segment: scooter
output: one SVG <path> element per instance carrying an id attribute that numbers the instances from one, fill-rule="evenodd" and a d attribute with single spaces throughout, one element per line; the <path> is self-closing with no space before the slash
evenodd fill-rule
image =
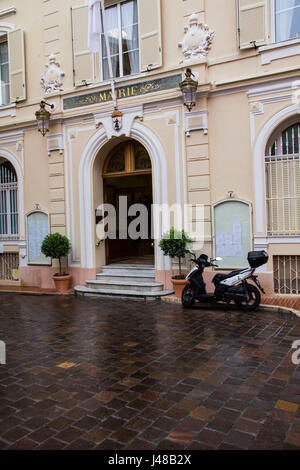
<path id="1" fill-rule="evenodd" d="M 226 303 L 227 309 L 232 300 L 242 311 L 253 311 L 257 309 L 261 300 L 261 295 L 259 291 L 265 293 L 258 279 L 254 274 L 256 268 L 268 262 L 268 255 L 266 251 L 254 251 L 248 253 L 248 260 L 250 267 L 245 269 L 235 270 L 227 274 L 223 273 L 217 273 L 212 280 L 216 290 L 211 294 L 206 292 L 206 285 L 203 279 L 203 272 L 206 267 L 219 267 L 213 262 L 222 260 L 222 258 L 217 258 L 208 260 L 208 256 L 202 253 L 197 259 L 195 253 L 188 251 L 193 256 L 191 260 L 196 266 L 190 271 L 186 277 L 187 283 L 182 293 L 182 305 L 186 308 L 190 308 L 194 305 L 195 301 L 217 303 L 221 302 Z M 256 285 L 246 282 L 249 280 L 253 281 Z"/>

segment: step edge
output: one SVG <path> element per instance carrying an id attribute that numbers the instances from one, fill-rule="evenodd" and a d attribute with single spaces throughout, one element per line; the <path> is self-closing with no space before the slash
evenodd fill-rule
<path id="1" fill-rule="evenodd" d="M 133 282 L 127 281 L 129 282 L 121 281 L 116 281 L 110 280 L 112 281 L 100 280 L 87 280 L 84 282 L 91 284 L 102 285 L 126 285 L 149 286 L 154 287 L 159 286 L 163 286 L 164 284 L 162 283 L 154 282 L 148 281 L 150 282 Z"/>
<path id="2" fill-rule="evenodd" d="M 126 269 L 133 270 L 131 269 L 142 270 L 147 270 L 151 271 L 156 269 L 155 268 L 154 266 L 142 265 L 105 265 L 101 267 L 102 271 L 104 269 Z"/>
<path id="3" fill-rule="evenodd" d="M 75 286 L 74 289 L 75 292 L 82 292 L 91 293 L 99 295 L 103 294 L 112 296 L 119 295 L 131 296 L 144 297 L 148 296 L 151 297 L 158 297 L 170 295 L 174 293 L 174 291 L 165 290 L 161 291 L 140 291 L 120 290 L 116 290 L 112 292 L 106 291 L 107 290 L 95 289 L 82 286 Z"/>

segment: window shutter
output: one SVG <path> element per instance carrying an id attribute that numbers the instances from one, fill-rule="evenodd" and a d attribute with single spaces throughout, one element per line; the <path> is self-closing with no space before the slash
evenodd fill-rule
<path id="1" fill-rule="evenodd" d="M 73 7 L 71 8 L 72 28 L 73 56 L 73 63 L 74 85 L 79 86 L 94 82 L 95 74 L 95 66 L 94 55 L 88 48 L 88 5 L 82 5 L 84 6 Z"/>
<path id="2" fill-rule="evenodd" d="M 8 44 L 9 66 L 10 92 L 10 102 L 14 102 L 21 101 L 26 99 L 25 67 L 24 35 L 24 31 L 21 29 L 17 29 L 12 31 L 8 32 Z"/>
<path id="3" fill-rule="evenodd" d="M 149 71 L 149 70 L 161 67 L 162 63 L 161 31 L 161 9 L 160 0 L 138 0 L 139 35 L 140 63 L 140 71 Z"/>
<path id="4" fill-rule="evenodd" d="M 266 24 L 267 18 L 267 0 L 238 0 L 238 25 L 239 47 L 241 49 L 245 49 L 263 45 L 267 42 L 267 28 Z"/>

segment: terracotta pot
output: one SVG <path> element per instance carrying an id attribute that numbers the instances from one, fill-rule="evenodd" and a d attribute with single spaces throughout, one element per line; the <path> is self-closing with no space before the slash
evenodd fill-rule
<path id="1" fill-rule="evenodd" d="M 54 281 L 57 293 L 58 292 L 67 292 L 69 288 L 71 279 L 71 275 L 68 274 L 60 276 L 54 275 L 52 277 Z"/>
<path id="2" fill-rule="evenodd" d="M 181 279 L 179 280 L 175 279 L 171 279 L 172 281 L 175 294 L 176 297 L 181 298 L 182 292 L 184 288 L 188 281 L 185 279 Z"/>

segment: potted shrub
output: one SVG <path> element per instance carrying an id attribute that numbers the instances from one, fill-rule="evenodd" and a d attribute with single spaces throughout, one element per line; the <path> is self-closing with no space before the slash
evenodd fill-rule
<path id="1" fill-rule="evenodd" d="M 178 258 L 179 264 L 179 274 L 172 276 L 172 282 L 176 297 L 181 297 L 182 290 L 186 284 L 185 276 L 181 270 L 181 261 L 185 256 L 187 252 L 187 245 L 192 242 L 192 241 L 184 231 L 185 230 L 179 231 L 172 228 L 169 232 L 165 233 L 160 241 L 159 245 L 165 256 L 169 256 L 171 258 Z"/>
<path id="2" fill-rule="evenodd" d="M 55 234 L 50 234 L 45 237 L 42 243 L 41 250 L 44 255 L 53 259 L 58 259 L 59 263 L 59 273 L 56 273 L 52 276 L 55 283 L 56 289 L 59 292 L 65 292 L 69 289 L 71 277 L 69 274 L 62 271 L 62 258 L 67 256 L 71 249 L 71 245 L 69 239 L 65 236 L 58 233 L 53 233 Z"/>

